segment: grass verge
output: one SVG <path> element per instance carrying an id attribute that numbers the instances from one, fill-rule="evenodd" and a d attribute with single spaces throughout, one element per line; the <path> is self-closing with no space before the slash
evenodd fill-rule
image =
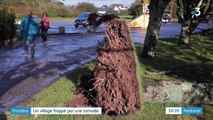
<path id="1" fill-rule="evenodd" d="M 202 119 L 211 120 L 213 117 L 213 106 L 205 105 L 201 105 L 204 109 L 204 115 L 197 116 L 195 115 L 165 115 L 165 107 L 176 107 L 189 106 L 182 103 L 151 103 L 143 101 L 142 79 L 167 80 L 191 81 L 194 80 L 203 80 L 207 82 L 212 77 L 213 59 L 213 54 L 210 52 L 213 51 L 213 42 L 210 37 L 206 36 L 196 36 L 198 35 L 192 37 L 192 42 L 191 46 L 184 47 L 176 46 L 176 42 L 178 38 L 174 38 L 164 39 L 159 41 L 156 59 L 150 60 L 143 59 L 139 58 L 139 61 L 137 61 L 138 66 L 139 86 L 142 99 L 142 109 L 138 113 L 126 116 L 120 116 L 112 117 L 101 115 L 83 115 L 79 116 L 69 115 L 11 115 L 6 111 L 6 115 L 9 120 L 59 120 L 76 120 L 74 119 L 83 120 L 106 120 L 110 119 L 121 120 L 194 120 L 198 117 Z M 76 97 L 72 92 L 72 89 L 81 82 L 80 80 L 81 76 L 85 75 L 89 75 L 94 67 L 92 63 L 89 63 L 77 69 L 73 72 L 57 81 L 34 96 L 27 102 L 18 106 L 31 107 L 64 107 L 66 102 Z M 146 74 L 148 72 L 158 72 L 171 69 L 176 71 L 170 74 L 155 75 L 153 76 Z M 142 48 L 141 46 L 136 46 L 137 55 L 140 56 Z M 190 67 L 190 69 L 186 69 L 183 67 Z"/>
<path id="2" fill-rule="evenodd" d="M 204 36 L 194 35 L 191 39 L 191 45 L 187 46 L 177 46 L 176 44 L 178 39 L 177 37 L 165 39 L 159 41 L 157 50 L 156 57 L 155 59 L 144 59 L 140 58 L 143 79 L 165 80 L 189 81 L 208 82 L 212 82 L 213 72 L 213 55 L 212 50 L 213 52 L 213 46 L 212 48 L 213 42 L 211 36 Z M 137 54 L 140 56 L 142 50 L 142 46 L 137 46 Z M 158 73 L 160 74 L 153 74 L 151 73 Z M 163 74 L 166 72 L 168 74 Z"/>

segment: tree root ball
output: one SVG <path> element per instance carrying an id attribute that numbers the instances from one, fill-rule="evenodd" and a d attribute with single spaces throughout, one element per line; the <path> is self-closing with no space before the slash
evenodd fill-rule
<path id="1" fill-rule="evenodd" d="M 90 100 L 97 106 L 102 107 L 103 114 L 112 115 L 126 115 L 130 113 L 134 113 L 140 109 L 141 105 L 140 100 L 138 83 L 137 76 L 137 70 L 136 59 L 133 48 L 131 39 L 129 33 L 128 27 L 124 21 L 112 20 L 107 23 L 108 28 L 105 34 L 105 44 L 99 44 L 97 52 L 98 56 L 97 57 L 97 62 L 93 73 L 94 77 L 92 84 L 92 88 L 90 90 Z"/>

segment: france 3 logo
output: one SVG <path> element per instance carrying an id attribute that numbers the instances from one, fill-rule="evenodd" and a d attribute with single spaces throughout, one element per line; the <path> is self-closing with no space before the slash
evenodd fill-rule
<path id="1" fill-rule="evenodd" d="M 197 7 L 193 10 L 191 12 L 192 18 L 197 17 L 199 17 L 201 14 L 200 8 L 203 3 L 203 0 L 200 0 L 198 4 L 197 3 Z"/>
<path id="2" fill-rule="evenodd" d="M 201 14 L 200 8 L 199 7 L 195 8 L 195 9 L 191 11 L 192 18 L 197 17 L 199 17 Z"/>

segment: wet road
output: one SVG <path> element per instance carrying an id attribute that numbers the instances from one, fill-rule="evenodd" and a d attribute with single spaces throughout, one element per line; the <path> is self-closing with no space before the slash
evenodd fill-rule
<path id="1" fill-rule="evenodd" d="M 56 35 L 49 35 L 48 40 L 49 38 L 48 46 L 42 46 L 41 40 L 41 36 L 36 39 L 36 54 L 35 59 L 33 59 L 34 62 L 53 61 L 66 61 L 66 59 L 62 56 L 58 56 L 58 54 L 66 53 L 71 52 L 75 50 L 80 50 L 83 48 L 95 47 L 97 45 L 98 41 L 102 41 L 104 37 L 105 26 L 103 25 L 96 29 L 96 31 L 103 33 L 95 34 L 84 34 Z M 13 49 L 8 49 L 0 50 L 0 72 L 7 72 L 21 65 L 32 61 L 22 56 L 23 50 L 22 46 L 17 48 Z M 58 31 L 57 27 L 62 26 L 66 26 L 66 32 L 69 33 L 86 33 L 86 28 L 80 26 L 80 27 L 76 29 L 72 23 L 68 22 L 57 22 L 51 24 L 51 28 L 49 32 L 50 33 L 57 33 Z M 180 32 L 180 25 L 176 24 L 162 24 L 162 28 L 160 34 L 160 38 L 164 38 L 169 37 L 176 35 Z M 146 33 L 146 30 L 140 29 L 132 29 L 131 32 L 133 39 L 135 43 L 143 43 L 144 38 Z"/>
<path id="2" fill-rule="evenodd" d="M 81 34 L 57 35 L 49 35 L 48 39 L 49 39 L 47 46 L 42 46 L 41 37 L 36 38 L 36 54 L 34 59 L 27 57 L 22 56 L 23 51 L 23 47 L 21 46 L 10 49 L 4 49 L 0 50 L 0 104 L 4 103 L 8 107 L 16 105 L 27 98 L 28 98 L 53 82 L 62 76 L 66 73 L 72 70 L 82 64 L 91 60 L 95 58 L 96 52 L 96 47 L 99 41 L 104 41 L 104 36 L 105 26 L 103 25 L 96 29 L 96 32 L 101 32 L 98 34 L 86 34 L 86 28 L 81 27 L 75 30 L 73 23 L 69 22 L 53 22 L 50 29 L 49 33 L 57 33 L 59 26 L 66 26 L 66 33 L 83 33 Z M 169 37 L 180 34 L 180 24 L 162 24 L 160 35 L 160 38 L 164 38 Z M 132 29 L 131 31 L 133 39 L 135 43 L 143 43 L 144 38 L 147 30 L 136 29 Z"/>
<path id="3" fill-rule="evenodd" d="M 96 46 L 99 40 L 102 41 L 103 39 L 103 35 L 80 35 L 82 36 L 76 35 L 69 36 L 67 35 L 62 35 L 58 36 L 49 36 L 48 39 L 49 39 L 48 44 L 47 46 L 43 46 L 41 41 L 42 41 L 40 37 L 39 36 L 36 40 L 36 48 L 35 46 L 36 52 L 35 57 L 34 59 L 23 57 L 22 53 L 24 52 L 23 47 L 19 47 L 14 49 L 9 49 L 0 50 L 0 63 L 1 69 L 0 67 L 0 72 L 6 72 L 15 68 L 21 65 L 32 61 L 37 63 L 45 61 L 66 61 L 66 59 L 60 54 L 64 54 L 69 53 L 76 50 L 79 50 Z"/>
<path id="4" fill-rule="evenodd" d="M 65 27 L 65 33 L 83 33 L 87 32 L 87 29 L 81 25 L 77 28 L 74 27 L 74 23 L 72 22 L 51 22 L 49 31 L 47 32 L 51 34 L 52 33 L 58 33 L 58 28 L 61 27 Z M 103 32 L 107 29 L 106 28 L 105 24 L 102 24 L 102 25 L 98 27 L 98 28 L 93 31 L 95 32 Z"/>

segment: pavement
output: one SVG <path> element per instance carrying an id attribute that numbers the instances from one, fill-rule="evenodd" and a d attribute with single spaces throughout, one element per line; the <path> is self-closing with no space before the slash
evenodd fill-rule
<path id="1" fill-rule="evenodd" d="M 26 57 L 22 56 L 23 51 L 23 46 L 19 45 L 12 48 L 0 49 L 0 54 L 0 105 L 4 105 L 7 109 L 12 106 L 15 106 L 38 92 L 64 75 L 68 73 L 77 67 L 95 58 L 96 56 L 96 49 L 98 42 L 104 41 L 104 32 L 106 28 L 104 24 L 95 30 L 99 34 L 93 33 L 90 34 L 86 33 L 86 28 L 80 27 L 77 29 L 75 29 L 73 23 L 69 22 L 53 22 L 50 26 L 49 34 L 58 32 L 58 26 L 65 26 L 66 33 L 71 33 L 64 35 L 48 35 L 48 46 L 43 46 L 41 41 L 41 37 L 36 38 L 36 51 L 35 58 Z M 162 24 L 160 34 L 160 38 L 166 38 L 171 37 L 180 33 L 180 24 Z M 135 43 L 139 44 L 143 43 L 146 34 L 146 30 L 138 29 L 131 29 L 132 37 Z M 80 34 L 73 34 L 78 33 Z"/>

